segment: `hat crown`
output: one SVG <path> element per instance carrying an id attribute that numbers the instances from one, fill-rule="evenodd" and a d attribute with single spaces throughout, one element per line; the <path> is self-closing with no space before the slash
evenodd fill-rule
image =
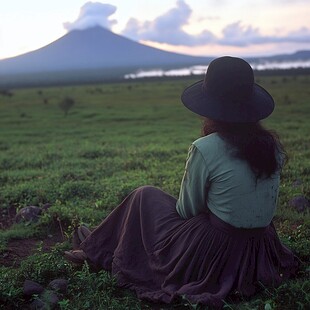
<path id="1" fill-rule="evenodd" d="M 247 62 L 242 59 L 228 56 L 224 56 L 216 59 L 212 61 L 209 65 L 204 81 L 204 86 L 205 90 L 217 97 L 229 97 L 231 101 L 238 101 L 247 99 L 252 93 L 254 84 L 254 76 L 253 71 L 251 67 Z"/>
<path id="2" fill-rule="evenodd" d="M 265 118 L 272 113 L 274 106 L 274 101 L 271 95 L 265 89 L 254 82 L 254 74 L 250 65 L 243 59 L 229 56 L 226 56 L 215 59 L 210 63 L 204 79 L 195 83 L 184 90 L 181 97 L 182 101 L 186 107 L 195 113 L 219 121 L 240 123 L 249 122 L 256 122 Z"/>

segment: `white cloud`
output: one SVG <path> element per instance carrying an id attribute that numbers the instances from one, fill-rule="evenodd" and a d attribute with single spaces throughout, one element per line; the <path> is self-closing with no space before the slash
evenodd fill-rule
<path id="1" fill-rule="evenodd" d="M 167 44 L 173 46 L 182 46 L 195 47 L 204 46 L 209 44 L 236 47 L 246 47 L 252 45 L 260 45 L 276 43 L 310 43 L 310 29 L 305 27 L 299 29 L 283 35 L 276 34 L 272 35 L 265 35 L 261 33 L 259 28 L 251 25 L 245 25 L 240 21 L 229 24 L 224 27 L 221 34 L 217 36 L 208 29 L 204 29 L 197 34 L 190 34 L 184 30 L 185 26 L 189 25 L 192 14 L 192 8 L 183 0 L 177 0 L 175 6 L 153 20 L 149 21 L 141 21 L 135 18 L 130 18 L 127 23 L 125 28 L 122 32 L 123 35 L 137 41 L 141 41 L 154 42 L 158 44 Z M 76 29 L 84 29 L 96 26 L 100 26 L 110 29 L 117 21 L 110 18 L 116 11 L 116 6 L 97 2 L 88 2 L 81 7 L 79 17 L 73 22 L 68 22 L 64 23 L 64 27 L 69 31 Z M 205 16 L 200 18 L 207 20 L 211 17 Z M 211 18 L 219 19 L 218 15 Z M 277 0 L 285 2 L 290 0 Z"/>
<path id="2" fill-rule="evenodd" d="M 310 40 L 310 29 L 304 27 L 296 31 L 291 32 L 284 36 L 270 35 L 269 36 L 261 34 L 259 28 L 255 28 L 249 25 L 248 26 L 242 25 L 240 21 L 238 21 L 225 27 L 222 32 L 223 36 L 217 40 L 217 43 L 222 45 L 243 47 L 251 45 L 265 44 L 272 43 L 308 43 Z"/>
<path id="3" fill-rule="evenodd" d="M 310 41 L 310 29 L 305 27 L 303 27 L 295 31 L 289 33 L 286 38 L 290 41 L 288 42 L 303 43 L 309 43 Z"/>
<path id="4" fill-rule="evenodd" d="M 258 44 L 262 37 L 260 33 L 258 28 L 255 28 L 249 25 L 248 26 L 242 25 L 240 21 L 227 25 L 222 31 L 223 35 L 221 39 L 220 37 L 217 41 L 218 44 L 225 45 L 242 46 L 246 46 L 252 44 Z"/>
<path id="5" fill-rule="evenodd" d="M 111 20 L 108 18 L 116 12 L 116 7 L 109 4 L 105 4 L 97 2 L 87 2 L 81 7 L 79 17 L 73 22 L 67 22 L 63 23 L 64 28 L 69 31 L 76 29 L 81 29 L 79 30 L 90 28 L 96 26 L 100 26 L 109 29 L 116 23 L 116 20 Z"/>
<path id="6" fill-rule="evenodd" d="M 136 40 L 144 40 L 153 41 L 161 43 L 166 43 L 174 45 L 183 45 L 192 46 L 210 43 L 213 41 L 214 36 L 209 30 L 205 30 L 196 35 L 189 34 L 183 30 L 183 26 L 188 25 L 192 11 L 188 4 L 187 4 L 182 0 L 178 0 L 175 7 L 171 9 L 164 14 L 151 21 L 144 21 L 142 22 L 131 17 L 122 33 L 122 34 Z"/>

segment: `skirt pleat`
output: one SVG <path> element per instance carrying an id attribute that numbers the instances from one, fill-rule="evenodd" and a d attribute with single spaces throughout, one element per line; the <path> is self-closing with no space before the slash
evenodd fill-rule
<path id="1" fill-rule="evenodd" d="M 236 228 L 218 218 L 211 213 L 202 214 L 186 220 L 181 218 L 176 211 L 176 199 L 156 187 L 144 186 L 135 190 L 103 221 L 81 245 L 93 265 L 109 271 L 116 277 L 118 285 L 135 291 L 138 297 L 151 301 L 169 303 L 175 299 L 184 296 L 193 303 L 200 303 L 217 307 L 221 307 L 225 298 L 235 290 L 245 296 L 252 296 L 260 286 L 278 286 L 283 280 L 295 275 L 298 265 L 298 261 L 291 251 L 282 245 L 272 223 L 267 227 L 250 229 Z"/>

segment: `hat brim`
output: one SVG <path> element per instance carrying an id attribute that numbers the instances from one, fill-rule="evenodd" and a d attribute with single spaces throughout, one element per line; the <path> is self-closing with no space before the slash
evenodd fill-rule
<path id="1" fill-rule="evenodd" d="M 269 116 L 274 111 L 274 101 L 271 95 L 262 87 L 255 83 L 254 82 L 252 94 L 248 97 L 246 101 L 233 102 L 225 97 L 221 98 L 213 96 L 212 94 L 204 89 L 204 81 L 201 80 L 186 88 L 182 94 L 181 99 L 184 105 L 190 110 L 195 113 L 215 120 L 227 122 L 256 122 Z"/>

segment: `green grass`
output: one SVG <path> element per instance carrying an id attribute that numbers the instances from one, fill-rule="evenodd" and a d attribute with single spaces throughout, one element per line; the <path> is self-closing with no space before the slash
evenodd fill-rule
<path id="1" fill-rule="evenodd" d="M 53 206 L 35 224 L 23 223 L 12 226 L 8 231 L 0 230 L 0 255 L 6 251 L 10 240 L 17 238 L 45 238 L 61 227 L 69 237 L 74 226 L 80 223 L 95 226 L 128 194 L 136 187 L 148 184 L 157 186 L 177 197 L 188 148 L 191 142 L 200 136 L 201 120 L 180 104 L 180 95 L 185 86 L 194 81 L 190 79 L 164 81 L 140 81 L 128 83 L 12 90 L 13 97 L 0 96 L 0 211 L 12 206 L 19 208 L 29 205 L 43 205 L 50 202 Z M 309 212 L 299 213 L 289 207 L 289 200 L 298 194 L 310 198 L 310 95 L 308 88 L 310 76 L 291 76 L 287 77 L 259 77 L 259 83 L 270 90 L 276 101 L 276 110 L 264 123 L 266 127 L 274 129 L 279 133 L 291 159 L 283 171 L 279 202 L 275 222 L 282 241 L 293 249 L 302 259 L 304 263 L 297 279 L 291 280 L 276 289 L 267 288 L 250 300 L 238 299 L 227 300 L 226 309 L 306 309 L 309 305 L 309 271 L 310 221 Z M 69 247 L 69 242 L 56 246 L 52 252 L 46 253 L 41 249 L 23 261 L 19 268 L 0 267 L 0 301 L 5 309 L 21 308 L 27 303 L 22 294 L 22 284 L 25 279 L 31 279 L 45 285 L 56 276 L 69 279 L 69 291 L 60 304 L 61 309 L 131 309 L 152 308 L 153 305 L 137 300 L 130 292 L 117 289 L 114 280 L 105 271 L 98 274 L 90 272 L 88 268 L 76 269 L 65 262 L 62 256 L 63 250 Z M 75 103 L 66 117 L 58 104 L 66 97 L 74 98 Z M 202 309 L 184 300 L 165 308 Z M 297 179 L 301 185 L 292 186 Z"/>

